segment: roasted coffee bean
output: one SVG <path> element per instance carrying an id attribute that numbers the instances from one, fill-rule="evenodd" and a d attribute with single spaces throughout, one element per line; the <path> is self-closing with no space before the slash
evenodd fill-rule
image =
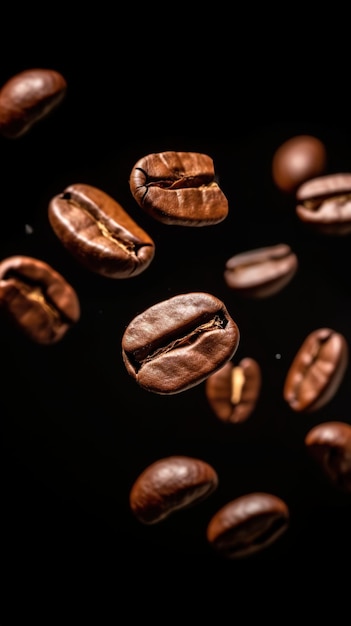
<path id="1" fill-rule="evenodd" d="M 224 279 L 228 287 L 242 296 L 253 298 L 265 298 L 274 295 L 283 289 L 293 279 L 298 267 L 298 260 L 296 255 L 287 244 L 283 244 L 276 245 L 252 250 L 240 253 L 232 257 L 226 262 L 224 274 Z"/>
<path id="2" fill-rule="evenodd" d="M 310 455 L 320 467 L 332 485 L 346 492 L 351 492 L 351 426 L 347 423 L 336 421 L 331 421 L 317 425 L 310 430 L 305 438 L 305 444 Z"/>
<path id="3" fill-rule="evenodd" d="M 200 383 L 220 367 L 234 355 L 239 343 L 239 329 L 222 301 L 208 293 L 195 292 L 178 295 L 158 303 L 136 316 L 127 327 L 122 338 L 122 355 L 127 371 L 144 389 L 160 394 L 173 394 L 183 391 Z"/>
<path id="4" fill-rule="evenodd" d="M 298 351 L 290 367 L 285 380 L 283 395 L 286 402 L 290 405 L 291 409 L 297 412 L 310 412 L 318 410 L 331 400 L 338 390 L 344 376 L 348 363 L 348 345 L 345 338 L 339 333 L 329 328 L 320 328 L 308 335 Z"/>
<path id="5" fill-rule="evenodd" d="M 308 180 L 324 173 L 327 165 L 327 153 L 326 148 L 322 141 L 315 137 L 310 135 L 297 135 L 287 140 L 278 148 L 274 154 L 272 162 L 272 174 L 274 182 L 279 189 L 286 193 L 293 194 L 300 185 Z"/>
<path id="6" fill-rule="evenodd" d="M 119 279 L 128 278 L 138 275 L 146 269 L 154 258 L 155 250 L 154 242 L 146 232 L 139 227 L 118 202 L 101 190 L 87 184 L 74 184 L 67 187 L 63 192 L 52 199 L 49 204 L 48 214 L 50 223 L 55 233 L 67 250 L 87 269 L 106 277 Z"/>
<path id="7" fill-rule="evenodd" d="M 14 139 L 20 137 L 28 132 L 34 124 L 46 116 L 62 102 L 67 90 L 67 84 L 65 78 L 57 71 L 50 69 L 33 68 L 22 72 L 10 78 L 2 87 L 0 91 L 0 132 L 3 136 Z"/>
<path id="8" fill-rule="evenodd" d="M 306 182 L 299 187 L 296 193 L 297 206 L 296 207 L 296 214 L 301 221 L 316 229 L 319 233 L 334 235 L 348 235 L 351 231 L 351 173 L 337 173 L 315 178 Z"/>
<path id="9" fill-rule="evenodd" d="M 134 165 L 130 177 L 130 189 L 133 196 L 143 210 L 157 220 L 169 225 L 195 226 L 196 227 L 216 224 L 224 220 L 228 213 L 228 203 L 227 199 L 216 181 L 213 160 L 207 155 L 199 153 L 166 151 L 168 152 L 151 154 L 142 158 Z"/>
<path id="10" fill-rule="evenodd" d="M 233 500 L 220 509 L 211 519 L 207 528 L 207 539 L 211 546 L 222 556 L 230 559 L 245 558 L 265 549 L 276 541 L 289 528 L 289 510 L 287 504 L 277 496 L 267 493 L 258 492 L 244 495 Z"/>
<path id="11" fill-rule="evenodd" d="M 226 363 L 222 368 L 211 375 L 206 379 L 205 390 L 206 396 L 211 407 L 218 418 L 224 422 L 237 423 L 245 421 L 253 412 L 257 403 L 261 388 L 261 369 L 258 363 L 253 359 L 248 357 L 242 359 L 236 366 L 231 361 Z"/>
<path id="12" fill-rule="evenodd" d="M 52 344 L 58 342 L 79 319 L 80 315 L 80 305 L 76 292 L 58 272 L 41 260 L 25 256 L 12 256 L 0 262 L 0 306 L 2 310 L 16 326 L 22 330 L 30 339 L 39 344 Z"/>
<path id="13" fill-rule="evenodd" d="M 139 521 L 145 524 L 155 524 L 165 519 L 175 512 L 195 504 L 206 498 L 218 487 L 218 477 L 216 472 L 209 464 L 202 460 L 186 456 L 170 456 L 155 462 L 146 468 L 139 476 L 132 487 L 129 498 L 131 510 Z"/>

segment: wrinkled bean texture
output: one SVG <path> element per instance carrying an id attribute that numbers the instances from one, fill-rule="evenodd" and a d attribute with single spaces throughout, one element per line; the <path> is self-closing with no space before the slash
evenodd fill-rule
<path id="1" fill-rule="evenodd" d="M 216 552 L 223 557 L 230 559 L 245 558 L 250 556 L 267 548 L 276 541 L 288 529 L 290 513 L 287 504 L 280 498 L 270 493 L 257 492 L 241 496 L 224 505 L 212 518 L 207 527 L 207 540 Z"/>
<path id="2" fill-rule="evenodd" d="M 122 339 L 122 354 L 124 363 L 129 374 L 146 390 L 161 394 L 172 394 L 181 392 L 202 382 L 211 374 L 225 364 L 236 352 L 240 337 L 238 326 L 232 318 L 223 302 L 211 294 L 195 292 L 178 295 L 158 303 L 136 316 L 125 329 Z"/>
<path id="3" fill-rule="evenodd" d="M 64 77 L 58 72 L 51 69 L 33 68 L 22 72 L 10 78 L 2 87 L 0 91 L 0 132 L 3 136 L 13 139 L 23 136 L 31 129 L 33 125 L 53 111 L 65 97 L 67 89 L 67 83 Z"/>
<path id="4" fill-rule="evenodd" d="M 143 210 L 157 220 L 169 225 L 193 226 L 197 227 L 217 224 L 225 219 L 228 213 L 228 202 L 226 197 L 216 181 L 213 159 L 207 155 L 199 153 L 167 151 L 148 155 L 140 159 L 132 169 L 129 182 L 132 195 Z"/>
<path id="5" fill-rule="evenodd" d="M 138 520 L 145 524 L 155 524 L 165 519 L 175 512 L 186 508 L 206 498 L 218 487 L 218 477 L 214 468 L 203 460 L 186 456 L 171 456 L 154 462 L 141 473 L 131 488 L 129 499 L 131 510 Z"/>
<path id="6" fill-rule="evenodd" d="M 305 438 L 305 444 L 308 451 L 311 456 L 319 466 L 332 485 L 345 492 L 351 493 L 351 426 L 347 423 L 336 421 L 330 421 L 318 425 L 312 428 L 307 434 Z"/>
<path id="7" fill-rule="evenodd" d="M 41 344 L 52 344 L 61 340 L 66 333 L 80 318 L 80 306 L 77 294 L 71 285 L 57 272 L 50 266 L 41 260 L 25 256 L 12 256 L 0 262 L 0 305 L 1 309 L 13 323 L 17 327 L 22 330 L 25 335 L 35 342 Z"/>
<path id="8" fill-rule="evenodd" d="M 328 328 L 322 328 L 314 331 L 306 338 L 295 356 L 286 376 L 283 393 L 285 401 L 289 404 L 290 408 L 297 412 L 311 412 L 320 409 L 332 399 L 339 389 L 347 367 L 349 350 L 346 340 L 340 333 Z"/>
<path id="9" fill-rule="evenodd" d="M 222 368 L 210 376 L 206 379 L 205 390 L 207 399 L 216 416 L 224 422 L 237 423 L 243 422 L 249 418 L 255 409 L 260 394 L 262 381 L 261 370 L 260 365 L 253 359 L 248 357 L 242 359 L 236 366 L 231 361 L 226 363 Z"/>
<path id="10" fill-rule="evenodd" d="M 101 190 L 87 184 L 74 184 L 69 186 L 60 194 L 54 197 L 49 203 L 48 214 L 50 223 L 55 233 L 61 242 L 77 261 L 90 271 L 109 278 L 123 279 L 139 275 L 149 266 L 154 257 L 155 251 L 155 244 L 151 238 L 129 215 L 118 202 Z"/>

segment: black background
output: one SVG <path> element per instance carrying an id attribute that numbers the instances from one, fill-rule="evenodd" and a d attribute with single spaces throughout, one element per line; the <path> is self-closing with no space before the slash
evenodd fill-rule
<path id="1" fill-rule="evenodd" d="M 59 344 L 46 348 L 32 344 L 2 321 L 0 328 L 2 363 L 2 512 L 7 559 L 23 568 L 35 562 L 50 571 L 60 562 L 81 569 L 93 562 L 144 571 L 151 563 L 163 568 L 202 563 L 219 572 L 225 567 L 239 574 L 248 562 L 234 561 L 225 564 L 208 547 L 204 535 L 211 515 L 232 498 L 253 491 L 268 491 L 283 498 L 291 510 L 289 531 L 274 546 L 251 558 L 249 562 L 312 563 L 333 559 L 347 564 L 351 556 L 351 497 L 333 490 L 306 454 L 303 438 L 313 425 L 334 419 L 351 423 L 350 367 L 335 398 L 319 411 L 306 416 L 293 413 L 283 402 L 282 389 L 289 364 L 306 335 L 324 325 L 341 332 L 351 343 L 350 237 L 325 237 L 310 231 L 295 217 L 293 198 L 284 196 L 271 181 L 271 164 L 274 151 L 290 136 L 307 133 L 319 137 L 327 147 L 329 172 L 351 171 L 351 124 L 340 115 L 317 111 L 292 75 L 268 77 L 269 63 L 243 69 L 239 49 L 224 38 L 219 51 L 212 42 L 213 24 L 195 35 L 180 23 L 178 32 L 152 29 L 140 14 L 130 30 L 106 16 L 84 22 L 63 19 L 60 28 L 25 29 L 14 37 L 0 68 L 0 84 L 25 68 L 42 67 L 57 69 L 69 83 L 66 99 L 54 112 L 18 141 L 0 138 L 1 168 L 1 259 L 14 254 L 32 255 L 52 265 L 76 288 L 81 304 L 81 319 Z M 164 397 L 142 391 L 128 375 L 122 362 L 120 342 L 125 327 L 134 316 L 156 302 L 185 291 L 207 291 L 222 299 L 241 330 L 241 340 L 235 359 L 251 355 L 262 366 L 263 388 L 256 411 L 245 424 L 233 426 L 219 422 L 206 402 L 203 384 L 176 396 Z M 146 272 L 130 280 L 108 280 L 83 270 L 65 251 L 49 226 L 46 209 L 51 198 L 75 181 L 95 185 L 114 197 L 155 240 L 157 254 Z M 130 193 L 128 181 L 133 164 L 146 154 L 168 150 L 195 151 L 210 155 L 230 209 L 228 218 L 219 225 L 199 229 L 160 225 L 140 210 Z M 152 527 L 144 527 L 132 517 L 128 503 L 129 490 L 141 470 L 155 460 L 171 454 L 188 454 L 209 461 L 219 474 L 219 488 L 209 499 Z M 281 293 L 262 302 L 243 301 L 227 289 L 223 279 L 224 261 L 240 251 L 287 242 L 299 257 L 299 272 Z"/>

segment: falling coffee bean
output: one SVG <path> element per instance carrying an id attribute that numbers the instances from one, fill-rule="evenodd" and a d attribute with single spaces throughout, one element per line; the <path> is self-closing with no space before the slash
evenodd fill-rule
<path id="1" fill-rule="evenodd" d="M 72 255 L 78 261 L 89 270 L 106 277 L 117 279 L 129 278 L 140 274 L 149 266 L 154 257 L 155 251 L 155 245 L 150 236 L 138 226 L 117 201 L 101 190 L 92 186 L 84 184 L 72 184 L 50 201 L 48 211 L 49 221 L 55 233 L 65 247 Z"/>
<path id="2" fill-rule="evenodd" d="M 169 225 L 193 226 L 197 227 L 211 225 L 221 222 L 228 216 L 228 200 L 220 188 L 216 180 L 213 161 L 208 155 L 199 153 L 167 151 L 148 155 L 142 158 L 134 165 L 130 177 L 130 189 L 133 196 L 141 208 L 152 217 L 159 221 Z"/>
<path id="3" fill-rule="evenodd" d="M 339 173 L 319 177 L 309 180 L 299 187 L 296 193 L 296 214 L 301 221 L 323 234 L 332 235 L 346 235 L 351 233 L 351 173 Z"/>
<path id="4" fill-rule="evenodd" d="M 325 146 L 321 140 L 316 137 L 309 135 L 297 135 L 287 140 L 282 144 L 278 148 L 274 154 L 272 164 L 272 174 L 273 180 L 278 188 L 284 192 L 293 194 L 299 186 L 306 181 L 324 173 L 327 165 L 327 151 Z"/>
<path id="5" fill-rule="evenodd" d="M 330 401 L 335 395 L 339 388 L 344 376 L 348 363 L 348 345 L 343 335 L 329 328 L 322 328 L 314 331 L 306 338 L 297 353 L 289 369 L 285 380 L 283 393 L 285 401 L 289 404 L 290 408 L 297 412 L 310 412 L 318 410 Z"/>
<path id="6" fill-rule="evenodd" d="M 254 410 L 258 400 L 261 388 L 261 369 L 258 363 L 253 359 L 248 357 L 243 359 L 235 366 L 231 361 L 226 363 L 222 368 L 208 377 L 205 384 L 205 392 L 209 403 L 217 417 L 224 422 L 239 423 L 247 420 Z"/>
<path id="7" fill-rule="evenodd" d="M 338 421 L 329 421 L 318 425 L 312 428 L 307 434 L 305 438 L 305 444 L 308 451 L 311 456 L 320 467 L 329 480 L 332 485 L 346 492 L 351 493 L 351 426 L 346 423 Z"/>
<path id="8" fill-rule="evenodd" d="M 122 357 L 127 370 L 140 386 L 149 391 L 160 394 L 174 394 L 188 389 L 204 381 L 208 376 L 221 367 L 233 356 L 237 349 L 240 336 L 238 326 L 231 317 L 222 301 L 208 293 L 195 292 L 178 295 L 158 303 L 136 316 L 125 329 L 122 339 Z"/>
<path id="9" fill-rule="evenodd" d="M 224 280 L 229 288 L 242 296 L 250 298 L 266 298 L 274 295 L 283 289 L 293 278 L 298 268 L 298 260 L 296 255 L 287 244 L 280 244 L 272 246 L 266 247 L 243 252 L 233 256 L 226 262 L 224 274 Z"/>
<path id="10" fill-rule="evenodd" d="M 19 73 L 9 79 L 2 87 L 0 91 L 0 133 L 7 138 L 15 139 L 25 135 L 33 125 L 46 116 L 62 102 L 67 90 L 67 83 L 64 77 L 58 72 L 51 69 L 33 68 Z"/>
<path id="11" fill-rule="evenodd" d="M 131 509 L 133 513 L 139 521 L 145 524 L 155 524 L 165 519 L 175 512 L 186 508 L 206 498 L 218 487 L 218 475 L 211 465 L 200 459 L 184 456 L 171 456 L 154 462 L 141 473 L 131 488 L 129 500 Z"/>
<path id="12" fill-rule="evenodd" d="M 229 559 L 246 558 L 267 548 L 286 532 L 289 526 L 289 510 L 287 505 L 281 498 L 269 493 L 258 492 L 241 496 L 224 505 L 211 519 L 207 528 L 207 539 L 212 548 L 221 556 Z"/>
<path id="13" fill-rule="evenodd" d="M 80 307 L 78 297 L 75 291 L 60 274 L 43 261 L 25 256 L 12 256 L 0 262 L 0 307 L 7 317 L 33 341 L 40 344 L 52 344 L 58 342 L 79 319 L 80 315 Z"/>

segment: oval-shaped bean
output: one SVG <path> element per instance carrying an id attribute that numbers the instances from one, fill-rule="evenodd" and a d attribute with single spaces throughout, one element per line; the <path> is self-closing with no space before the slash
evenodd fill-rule
<path id="1" fill-rule="evenodd" d="M 231 361 L 226 363 L 222 368 L 211 375 L 206 379 L 205 390 L 206 396 L 211 407 L 218 418 L 224 422 L 239 423 L 246 421 L 253 412 L 255 408 L 260 394 L 262 379 L 260 366 L 254 359 L 247 357 L 240 360 L 236 366 Z"/>
<path id="2" fill-rule="evenodd" d="M 276 245 L 252 250 L 240 253 L 232 257 L 226 262 L 224 274 L 224 279 L 228 287 L 242 296 L 254 298 L 264 298 L 274 295 L 283 289 L 292 279 L 298 268 L 298 260 L 296 255 L 287 244 L 283 244 Z"/>
<path id="3" fill-rule="evenodd" d="M 296 195 L 297 204 L 296 209 L 296 213 L 300 220 L 324 234 L 337 235 L 348 235 L 351 231 L 351 173 L 338 173 L 318 177 L 307 181 L 298 188 Z"/>
<path id="4" fill-rule="evenodd" d="M 128 373 L 145 389 L 159 394 L 174 394 L 185 390 L 198 384 L 219 368 L 234 355 L 239 343 L 240 335 L 238 327 L 232 318 L 223 302 L 211 294 L 199 292 L 178 295 L 158 303 L 136 316 L 125 329 L 122 339 L 122 357 Z"/>
<path id="5" fill-rule="evenodd" d="M 132 195 L 143 210 L 157 220 L 169 225 L 195 226 L 196 227 L 216 224 L 224 220 L 228 213 L 228 201 L 216 180 L 213 159 L 207 155 L 199 153 L 167 151 L 148 155 L 138 160 L 132 169 L 129 182 Z"/>
<path id="6" fill-rule="evenodd" d="M 184 456 L 169 456 L 153 463 L 141 473 L 131 488 L 129 500 L 131 509 L 133 513 L 139 521 L 145 524 L 155 524 L 165 519 L 178 510 L 184 509 L 199 502 L 210 495 L 218 486 L 218 475 L 211 465 L 200 459 Z"/>
<path id="7" fill-rule="evenodd" d="M 272 173 L 273 179 L 277 187 L 283 191 L 290 194 L 294 193 L 299 186 L 306 181 L 320 175 L 325 171 L 327 163 L 327 153 L 326 148 L 322 141 L 316 137 L 309 135 L 297 135 L 287 140 L 280 145 L 274 154 L 272 162 Z"/>
<path id="8" fill-rule="evenodd" d="M 340 421 L 329 421 L 315 426 L 308 432 L 305 438 L 305 444 L 308 451 L 311 456 L 316 462 L 324 473 L 332 485 L 346 492 L 351 492 L 351 425 Z"/>
<path id="9" fill-rule="evenodd" d="M 343 379 L 348 363 L 348 345 L 343 335 L 329 328 L 321 328 L 310 333 L 299 349 L 289 369 L 285 380 L 283 394 L 285 400 L 294 411 L 301 412 L 317 411 L 334 397 Z"/>
<path id="10" fill-rule="evenodd" d="M 150 236 L 140 227 L 134 221 L 117 201 L 101 190 L 90 185 L 82 184 L 74 184 L 67 187 L 64 192 L 54 197 L 49 203 L 48 214 L 50 223 L 55 233 L 66 249 L 71 253 L 74 258 L 91 271 L 109 278 L 123 279 L 139 275 L 149 266 L 154 257 L 155 251 L 155 245 Z"/>
<path id="11" fill-rule="evenodd" d="M 64 77 L 58 72 L 52 69 L 32 68 L 21 72 L 10 78 L 2 87 L 0 91 L 0 132 L 3 136 L 13 139 L 21 137 L 29 131 L 33 125 L 46 116 L 62 102 L 67 90 L 67 83 Z"/>
<path id="12" fill-rule="evenodd" d="M 49 265 L 41 260 L 25 256 L 12 256 L 0 262 L 0 307 L 13 323 L 19 328 L 32 340 L 41 344 L 52 344 L 60 340 L 72 326 L 80 319 L 80 306 L 77 294 L 71 285 L 57 272 Z"/>
<path id="13" fill-rule="evenodd" d="M 288 505 L 280 498 L 270 493 L 258 492 L 244 495 L 233 500 L 222 507 L 211 519 L 207 528 L 207 539 L 211 546 L 222 556 L 229 559 L 245 558 L 265 549 L 275 542 L 288 528 L 290 515 Z"/>

